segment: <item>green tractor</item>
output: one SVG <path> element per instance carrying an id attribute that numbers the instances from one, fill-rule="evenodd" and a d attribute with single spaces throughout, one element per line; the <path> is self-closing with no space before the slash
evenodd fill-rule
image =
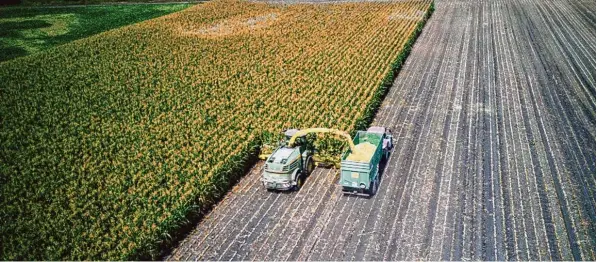
<path id="1" fill-rule="evenodd" d="M 313 151 L 308 145 L 306 138 L 306 134 L 301 134 L 298 129 L 289 129 L 284 132 L 285 140 L 281 142 L 279 146 L 266 160 L 262 175 L 262 183 L 268 191 L 275 190 L 299 190 L 302 186 L 307 178 L 315 168 L 315 163 L 313 159 Z"/>

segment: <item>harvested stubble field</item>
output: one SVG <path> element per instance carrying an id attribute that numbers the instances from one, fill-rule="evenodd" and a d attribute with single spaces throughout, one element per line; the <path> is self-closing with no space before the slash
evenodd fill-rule
<path id="1" fill-rule="evenodd" d="M 391 127 L 398 142 L 388 164 L 383 169 L 381 187 L 376 196 L 369 199 L 343 196 L 337 185 L 337 171 L 318 168 L 298 193 L 268 193 L 258 181 L 262 166 L 258 164 L 214 210 L 204 219 L 167 259 L 204 260 L 515 260 L 595 260 L 595 1 L 535 0 L 462 1 L 456 0 L 437 0 L 435 12 L 427 24 L 376 116 L 373 124 Z"/>
<path id="2" fill-rule="evenodd" d="M 181 12 L 86 38 L 41 53 L 0 63 L 0 260 L 23 259 L 123 259 L 148 258 L 159 253 L 159 245 L 167 242 L 188 216 L 209 205 L 237 179 L 255 148 L 285 128 L 325 126 L 346 130 L 364 128 L 372 119 L 373 113 L 423 25 L 432 7 L 431 0 L 327 5 L 280 5 L 224 0 L 197 5 Z"/>

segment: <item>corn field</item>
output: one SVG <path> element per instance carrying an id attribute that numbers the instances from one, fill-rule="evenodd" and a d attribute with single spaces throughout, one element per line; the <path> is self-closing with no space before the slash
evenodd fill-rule
<path id="1" fill-rule="evenodd" d="M 366 3 L 280 5 L 229 0 L 217 0 L 198 5 L 181 12 L 103 33 L 36 54 L 0 64 L 0 255 L 3 260 L 118 259 L 154 258 L 188 217 L 208 207 L 236 181 L 251 157 L 264 144 L 275 140 L 275 134 L 286 128 L 327 127 L 351 131 L 367 126 L 433 7 L 432 0 Z"/>

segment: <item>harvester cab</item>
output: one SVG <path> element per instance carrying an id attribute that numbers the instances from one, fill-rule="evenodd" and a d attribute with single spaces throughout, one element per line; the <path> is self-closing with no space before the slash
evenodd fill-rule
<path id="1" fill-rule="evenodd" d="M 280 146 L 284 146 L 289 147 L 289 143 L 291 139 L 299 130 L 297 129 L 289 129 L 284 131 L 284 139 L 280 145 Z M 298 146 L 302 146 L 306 144 L 305 137 L 307 136 L 301 136 L 296 139 L 298 141 L 292 146 L 294 147 Z"/>
<path id="2" fill-rule="evenodd" d="M 269 190 L 288 190 L 292 189 L 299 190 L 305 182 L 306 178 L 315 168 L 315 164 L 312 158 L 313 154 L 312 150 L 307 146 L 306 135 L 296 134 L 300 131 L 297 129 L 289 129 L 284 132 L 285 139 L 279 143 L 278 147 L 267 159 L 263 170 L 262 179 L 263 185 Z"/>

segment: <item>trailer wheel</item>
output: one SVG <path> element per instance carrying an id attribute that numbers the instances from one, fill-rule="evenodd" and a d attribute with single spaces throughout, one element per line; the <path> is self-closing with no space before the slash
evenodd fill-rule
<path id="1" fill-rule="evenodd" d="M 376 193 L 376 185 L 375 181 L 372 181 L 370 186 L 369 195 L 371 197 L 375 195 Z"/>
<path id="2" fill-rule="evenodd" d="M 379 174 L 374 181 L 371 182 L 370 190 L 370 194 L 368 195 L 372 196 L 376 195 L 378 188 L 379 184 L 378 182 L 379 178 Z"/>

